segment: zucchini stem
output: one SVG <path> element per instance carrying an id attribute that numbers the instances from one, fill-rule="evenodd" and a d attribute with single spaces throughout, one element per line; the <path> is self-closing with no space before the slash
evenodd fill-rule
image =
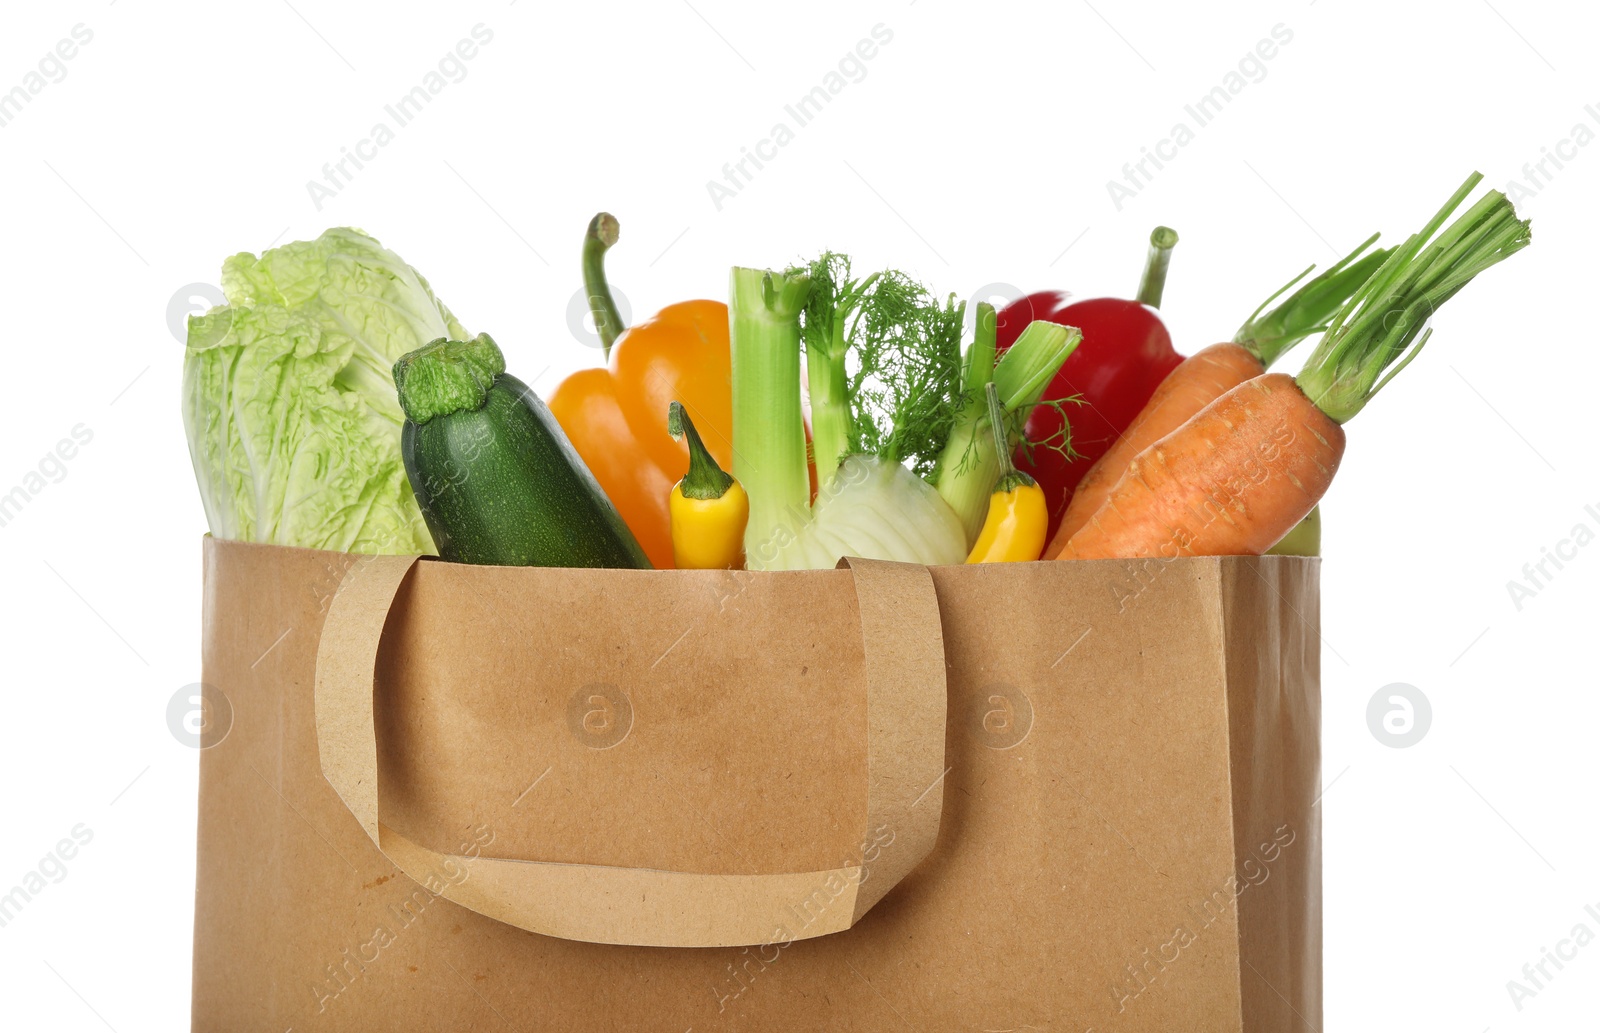
<path id="1" fill-rule="evenodd" d="M 405 354 L 393 365 L 392 374 L 400 405 L 410 423 L 421 425 L 434 418 L 483 408 L 493 383 L 506 372 L 503 354 L 488 334 L 481 333 L 468 341 L 453 341 L 442 338 Z"/>

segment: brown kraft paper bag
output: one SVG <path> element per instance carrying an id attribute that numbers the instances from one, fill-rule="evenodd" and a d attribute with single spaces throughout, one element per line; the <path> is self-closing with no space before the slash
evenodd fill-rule
<path id="1" fill-rule="evenodd" d="M 925 567 L 856 561 L 833 571 L 774 573 L 486 568 L 205 540 L 204 682 L 232 714 L 202 753 L 193 1012 L 194 1031 L 630 1030 L 767 1031 L 999 1030 L 1275 1033 L 1322 1026 L 1317 560 L 1269 557 Z"/>

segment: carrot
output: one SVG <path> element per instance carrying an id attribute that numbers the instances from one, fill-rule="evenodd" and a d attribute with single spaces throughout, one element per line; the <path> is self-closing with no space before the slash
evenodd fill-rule
<path id="1" fill-rule="evenodd" d="M 1140 454 L 1090 521 L 1066 543 L 1057 558 L 1089 559 L 1146 556 L 1261 554 L 1308 514 L 1331 482 L 1345 450 L 1344 430 L 1311 402 L 1288 374 L 1268 373 L 1242 382 L 1212 401 L 1184 425 Z"/>
<path id="2" fill-rule="evenodd" d="M 1424 326 L 1431 314 L 1479 273 L 1526 246 L 1531 240 L 1528 221 L 1519 220 L 1505 194 L 1491 190 L 1441 234 L 1440 228 L 1482 178 L 1475 172 L 1423 229 L 1393 251 L 1340 310 L 1297 378 L 1271 372 L 1235 385 L 1182 424 L 1139 453 L 1093 516 L 1052 555 L 1077 559 L 1258 554 L 1272 546 L 1306 516 L 1330 485 L 1344 451 L 1344 425 L 1420 352 L 1431 334 Z"/>
<path id="3" fill-rule="evenodd" d="M 1050 548 L 1058 549 L 1088 522 L 1105 502 L 1135 460 L 1148 447 L 1188 421 L 1205 406 L 1236 385 L 1260 375 L 1265 371 L 1259 359 L 1242 346 L 1230 342 L 1213 345 L 1187 358 L 1162 381 L 1141 412 L 1075 488 Z"/>
<path id="4" fill-rule="evenodd" d="M 1230 342 L 1212 345 L 1187 358 L 1163 380 L 1140 413 L 1076 487 L 1047 553 L 1057 550 L 1095 514 L 1139 453 L 1184 423 L 1232 387 L 1262 374 L 1279 356 L 1301 340 L 1326 328 L 1325 324 L 1386 259 L 1388 251 L 1381 249 L 1355 261 L 1379 236 L 1375 234 L 1263 317 L 1264 310 L 1312 270 L 1307 269 L 1261 304 Z"/>

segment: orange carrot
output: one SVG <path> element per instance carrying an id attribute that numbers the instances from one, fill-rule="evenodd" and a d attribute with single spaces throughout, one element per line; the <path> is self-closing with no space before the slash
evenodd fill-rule
<path id="1" fill-rule="evenodd" d="M 1272 546 L 1308 514 L 1330 484 L 1344 452 L 1344 425 L 1418 354 L 1432 332 L 1423 330 L 1430 315 L 1479 273 L 1529 244 L 1529 222 L 1519 220 L 1504 194 L 1492 190 L 1443 232 L 1439 229 L 1483 177 L 1475 172 L 1423 229 L 1393 251 L 1341 309 L 1298 377 L 1267 373 L 1234 386 L 1175 429 L 1140 452 L 1094 514 L 1052 556 L 1077 559 L 1259 554 Z"/>
<path id="2" fill-rule="evenodd" d="M 1213 345 L 1187 358 L 1162 381 L 1141 412 L 1075 488 L 1050 548 L 1057 550 L 1093 517 L 1141 452 L 1182 425 L 1226 391 L 1265 372 L 1262 362 L 1244 347 L 1230 342 Z"/>
<path id="3" fill-rule="evenodd" d="M 1329 485 L 1344 453 L 1344 430 L 1318 408 L 1287 374 L 1271 373 L 1252 378 L 1224 392 L 1181 427 L 1138 455 L 1099 510 L 1064 546 L 1056 558 L 1096 559 L 1121 557 L 1261 554 L 1311 511 Z"/>
<path id="4" fill-rule="evenodd" d="M 1295 292 L 1284 302 L 1263 315 L 1268 307 L 1312 270 L 1307 269 L 1261 304 L 1231 342 L 1212 345 L 1187 358 L 1163 380 L 1140 413 L 1076 487 L 1046 554 L 1056 551 L 1094 515 L 1140 452 L 1182 425 L 1212 401 L 1236 385 L 1261 375 L 1278 357 L 1301 340 L 1325 329 L 1327 322 L 1386 260 L 1388 251 L 1381 249 L 1356 260 L 1378 238 L 1376 233 L 1333 266 Z"/>

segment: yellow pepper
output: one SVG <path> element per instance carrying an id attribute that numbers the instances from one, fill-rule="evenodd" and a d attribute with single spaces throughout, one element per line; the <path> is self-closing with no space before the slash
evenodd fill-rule
<path id="1" fill-rule="evenodd" d="M 991 382 L 986 386 L 991 420 L 1001 464 L 1001 473 L 991 497 L 986 519 L 966 563 L 1033 561 L 1039 558 L 1045 544 L 1048 514 L 1044 492 L 1031 476 L 1015 468 L 1010 459 L 1011 447 L 995 385 Z"/>
<path id="2" fill-rule="evenodd" d="M 723 470 L 710 455 L 682 405 L 675 400 L 669 405 L 668 428 L 674 438 L 687 438 L 689 453 L 689 471 L 671 490 L 668 502 L 670 530 L 675 566 L 680 569 L 741 569 L 744 564 L 743 540 L 749 513 L 748 496 L 737 480 Z"/>

